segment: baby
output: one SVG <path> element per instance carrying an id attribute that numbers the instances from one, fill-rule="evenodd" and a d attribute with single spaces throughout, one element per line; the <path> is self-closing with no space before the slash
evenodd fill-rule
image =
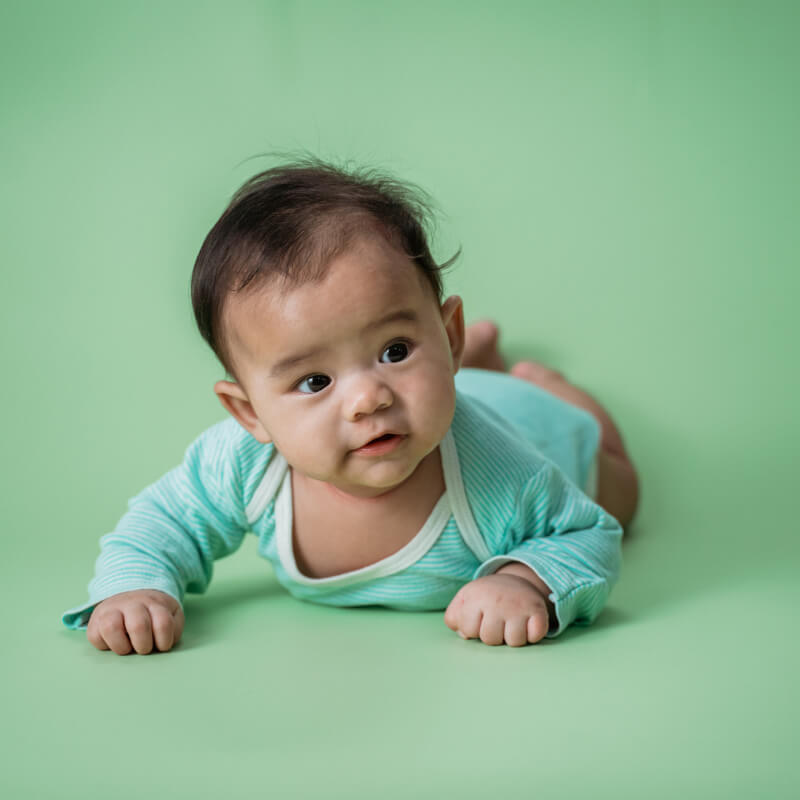
<path id="1" fill-rule="evenodd" d="M 378 605 L 407 610 L 445 609 L 444 624 L 465 639 L 519 646 L 556 636 L 572 623 L 590 624 L 601 610 L 620 571 L 622 527 L 632 520 L 638 500 L 638 479 L 614 423 L 595 401 L 555 372 L 528 360 L 507 371 L 497 347 L 497 326 L 483 321 L 465 330 L 461 298 L 441 296 L 440 267 L 431 257 L 425 234 L 427 205 L 412 189 L 386 177 L 307 159 L 263 172 L 245 183 L 206 238 L 193 269 L 192 300 L 198 326 L 232 380 L 217 381 L 214 390 L 231 418 L 212 426 L 187 449 L 184 462 L 134 498 L 114 531 L 104 536 L 88 603 L 62 615 L 68 628 L 85 629 L 92 646 L 120 654 L 170 650 L 182 636 L 184 593 L 206 591 L 215 560 L 233 552 L 251 531 L 281 584 L 299 598 L 339 606 Z"/>

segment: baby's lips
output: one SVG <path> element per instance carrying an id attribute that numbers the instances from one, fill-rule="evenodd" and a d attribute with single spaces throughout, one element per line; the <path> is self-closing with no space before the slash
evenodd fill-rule
<path id="1" fill-rule="evenodd" d="M 392 450 L 399 445 L 406 436 L 402 434 L 392 433 L 387 433 L 374 437 L 357 448 L 352 452 L 377 455 Z"/>
<path id="2" fill-rule="evenodd" d="M 359 449 L 367 446 L 381 440 L 387 439 L 390 437 L 399 436 L 403 435 L 390 431 L 388 431 L 377 435 L 364 442 L 354 449 Z"/>
<path id="3" fill-rule="evenodd" d="M 370 440 L 367 444 L 371 444 L 377 442 L 390 439 L 397 435 L 392 433 L 387 433 L 376 437 Z"/>

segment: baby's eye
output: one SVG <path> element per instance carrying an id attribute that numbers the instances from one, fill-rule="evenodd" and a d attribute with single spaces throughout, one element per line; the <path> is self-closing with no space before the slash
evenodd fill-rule
<path id="1" fill-rule="evenodd" d="M 380 360 L 384 363 L 395 363 L 403 360 L 408 357 L 409 351 L 409 346 L 404 342 L 397 342 L 390 345 L 384 350 Z"/>
<path id="2" fill-rule="evenodd" d="M 296 387 L 301 393 L 317 393 L 326 387 L 330 382 L 330 377 L 320 374 L 315 374 L 302 379 Z"/>

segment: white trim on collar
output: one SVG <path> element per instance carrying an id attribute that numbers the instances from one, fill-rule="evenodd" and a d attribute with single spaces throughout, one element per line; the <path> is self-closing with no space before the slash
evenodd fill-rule
<path id="1" fill-rule="evenodd" d="M 291 480 L 291 473 L 286 473 L 275 504 L 276 538 L 278 555 L 283 568 L 291 580 L 304 586 L 329 586 L 340 588 L 353 584 L 390 575 L 403 570 L 423 557 L 433 546 L 443 531 L 451 515 L 448 501 L 447 492 L 443 493 L 423 526 L 414 538 L 401 549 L 385 558 L 359 569 L 323 578 L 311 578 L 300 572 L 295 561 L 292 540 L 293 518 Z"/>
<path id="2" fill-rule="evenodd" d="M 465 543 L 480 562 L 487 560 L 491 554 L 477 526 L 466 496 L 457 450 L 451 428 L 442 441 L 440 449 L 446 486 L 446 493 L 450 499 L 450 506 L 458 528 Z"/>
<path id="3" fill-rule="evenodd" d="M 271 500 L 275 496 L 275 534 L 278 553 L 282 567 L 293 581 L 303 585 L 332 586 L 339 588 L 362 581 L 386 576 L 401 571 L 422 558 L 434 545 L 452 515 L 465 543 L 481 563 L 491 556 L 475 521 L 465 493 L 458 455 L 451 427 L 447 432 L 440 445 L 445 490 L 418 534 L 405 546 L 395 553 L 379 561 L 359 569 L 324 578 L 310 578 L 299 571 L 294 556 L 292 538 L 293 519 L 291 473 L 284 457 L 276 450 L 262 479 L 246 509 L 248 523 L 252 525 L 263 514 Z"/>
<path id="4" fill-rule="evenodd" d="M 269 503 L 275 495 L 281 483 L 288 471 L 288 465 L 285 458 L 274 448 L 272 458 L 261 480 L 245 510 L 248 524 L 253 525 L 265 511 Z"/>

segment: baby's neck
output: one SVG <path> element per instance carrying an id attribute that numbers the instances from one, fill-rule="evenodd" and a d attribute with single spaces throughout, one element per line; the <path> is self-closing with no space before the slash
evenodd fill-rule
<path id="1" fill-rule="evenodd" d="M 438 449 L 423 460 L 409 479 L 389 492 L 370 497 L 359 497 L 323 482 L 311 480 L 297 472 L 292 473 L 293 530 L 292 539 L 295 561 L 302 574 L 312 578 L 325 578 L 363 568 L 389 557 L 410 543 L 422 530 L 446 488 Z"/>

